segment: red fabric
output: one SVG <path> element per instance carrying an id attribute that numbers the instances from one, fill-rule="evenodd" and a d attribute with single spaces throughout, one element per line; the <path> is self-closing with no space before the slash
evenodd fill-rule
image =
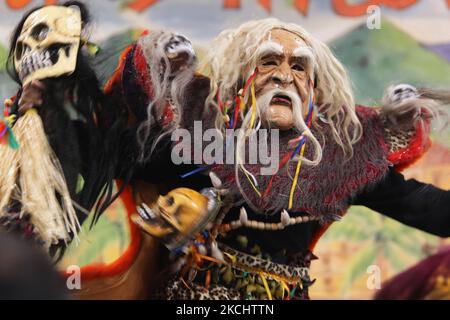
<path id="1" fill-rule="evenodd" d="M 0 144 L 7 144 L 7 131 L 6 125 L 4 121 L 0 121 Z"/>
<path id="2" fill-rule="evenodd" d="M 324 226 L 320 226 L 318 229 L 315 233 L 311 242 L 309 246 L 309 251 L 313 252 L 314 249 L 319 240 L 328 229 L 331 225 L 333 223 L 330 223 Z"/>
<path id="3" fill-rule="evenodd" d="M 431 141 L 429 137 L 430 125 L 429 123 L 425 123 L 424 129 L 421 123 L 417 127 L 415 136 L 412 139 L 407 147 L 397 151 L 389 154 L 387 159 L 394 164 L 397 171 L 401 171 L 415 163 L 431 146 Z"/>
<path id="4" fill-rule="evenodd" d="M 162 117 L 159 123 L 163 128 L 164 128 L 171 125 L 174 121 L 175 119 L 175 115 L 173 111 L 172 106 L 169 104 L 167 104 L 164 109 Z"/>
<path id="5" fill-rule="evenodd" d="M 115 84 L 119 84 L 121 82 L 122 76 L 124 70 L 126 58 L 136 44 L 132 44 L 125 48 L 125 49 L 120 56 L 118 66 L 112 76 L 108 81 L 104 88 L 105 95 L 111 92 Z M 142 54 L 141 48 L 138 53 L 135 53 L 135 65 L 139 72 L 139 76 L 144 77 L 144 82 L 149 82 L 148 77 L 146 70 L 147 67 L 145 59 Z M 141 35 L 142 36 L 148 35 L 150 31 L 148 30 L 144 30 Z M 140 80 L 140 78 L 137 79 Z"/>
<path id="6" fill-rule="evenodd" d="M 122 76 L 126 58 L 129 53 L 133 47 L 133 45 L 130 45 L 124 50 L 119 59 L 119 64 L 111 78 L 109 79 L 104 88 L 104 93 L 107 94 L 111 93 L 115 85 L 120 84 Z"/>
<path id="7" fill-rule="evenodd" d="M 150 77 L 148 70 L 148 65 L 141 46 L 140 45 L 136 45 L 136 49 L 135 50 L 133 60 L 134 58 L 134 64 L 135 70 L 138 74 L 136 80 L 139 85 L 145 93 L 149 94 L 153 91 L 152 89 Z M 151 96 L 148 98 L 151 99 Z"/>
<path id="8" fill-rule="evenodd" d="M 131 187 L 127 187 L 119 198 L 124 202 L 127 212 L 128 219 L 127 219 L 130 230 L 131 241 L 128 247 L 122 255 L 116 260 L 110 264 L 98 263 L 85 266 L 81 268 L 81 277 L 82 281 L 100 278 L 117 276 L 128 270 L 134 262 L 138 254 L 141 242 L 141 235 L 138 226 L 131 221 L 131 216 L 136 210 L 135 202 L 132 194 Z M 64 276 L 69 277 L 71 273 L 65 273 Z M 121 183 L 117 182 L 119 188 L 121 187 Z"/>

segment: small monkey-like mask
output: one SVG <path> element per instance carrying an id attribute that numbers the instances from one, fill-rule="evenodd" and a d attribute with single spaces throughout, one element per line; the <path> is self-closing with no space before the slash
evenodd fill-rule
<path id="1" fill-rule="evenodd" d="M 47 6 L 30 14 L 24 24 L 15 46 L 14 59 L 15 67 L 23 86 L 33 80 L 39 80 L 73 73 L 76 67 L 77 56 L 80 45 L 81 33 L 81 16 L 79 8 L 75 6 L 68 7 L 58 6 Z"/>
<path id="2" fill-rule="evenodd" d="M 133 221 L 149 234 L 161 240 L 170 250 L 181 246 L 188 242 L 195 234 L 205 229 L 210 221 L 216 216 L 219 206 L 217 198 L 213 191 L 209 189 L 202 190 L 202 193 L 186 188 L 178 188 L 171 191 L 165 196 L 160 196 L 152 208 L 150 208 L 143 203 L 138 209 L 139 215 L 133 215 Z"/>

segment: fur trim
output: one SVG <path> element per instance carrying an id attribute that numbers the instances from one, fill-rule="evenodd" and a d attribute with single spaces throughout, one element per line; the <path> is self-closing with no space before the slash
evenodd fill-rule
<path id="1" fill-rule="evenodd" d="M 429 136 L 429 123 L 426 123 L 424 129 L 422 124 L 419 124 L 416 129 L 409 138 L 401 132 L 393 133 L 392 129 L 386 127 L 386 138 L 389 142 L 390 151 L 387 158 L 395 167 L 398 172 L 402 171 L 413 164 L 420 159 L 431 146 L 432 142 Z M 399 142 L 405 147 L 399 148 L 394 144 Z"/>

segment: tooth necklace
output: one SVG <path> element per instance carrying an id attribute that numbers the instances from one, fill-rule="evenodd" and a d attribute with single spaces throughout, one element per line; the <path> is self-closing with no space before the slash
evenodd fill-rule
<path id="1" fill-rule="evenodd" d="M 240 219 L 236 220 L 229 223 L 220 225 L 219 232 L 224 233 L 237 229 L 241 227 L 245 227 L 253 229 L 264 230 L 282 230 L 291 225 L 293 225 L 319 220 L 319 217 L 303 216 L 294 217 L 290 217 L 288 212 L 284 209 L 281 213 L 280 222 L 276 223 L 267 223 L 248 219 L 248 216 L 245 208 L 241 206 L 240 213 Z"/>

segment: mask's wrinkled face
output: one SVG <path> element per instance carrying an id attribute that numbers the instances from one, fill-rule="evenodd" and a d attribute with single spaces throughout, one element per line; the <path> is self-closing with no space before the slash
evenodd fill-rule
<path id="1" fill-rule="evenodd" d="M 73 73 L 76 67 L 77 56 L 80 44 L 81 32 L 81 21 L 80 10 L 76 7 L 47 6 L 32 13 L 26 20 L 16 43 L 14 58 L 15 67 L 23 86 L 33 80 L 39 80 Z"/>
<path id="2" fill-rule="evenodd" d="M 207 220 L 207 216 L 210 212 L 210 207 L 209 199 L 205 196 L 195 191 L 187 188 L 179 188 L 173 190 L 164 196 L 160 196 L 153 207 L 149 209 L 145 204 L 138 208 L 139 215 L 134 215 L 132 220 L 136 223 L 145 231 L 149 234 L 159 239 L 170 248 L 176 247 L 180 245 L 196 232 L 199 227 L 204 227 L 202 222 Z"/>
<path id="3" fill-rule="evenodd" d="M 281 130 L 290 130 L 294 125 L 294 109 L 299 108 L 298 113 L 303 114 L 302 107 L 308 99 L 309 92 L 308 79 L 313 76 L 314 64 L 314 60 L 312 52 L 303 39 L 293 33 L 283 29 L 273 29 L 266 41 L 262 43 L 257 52 L 257 74 L 255 78 L 255 89 L 257 99 L 264 104 L 263 122 L 269 125 L 273 128 L 277 128 Z"/>

